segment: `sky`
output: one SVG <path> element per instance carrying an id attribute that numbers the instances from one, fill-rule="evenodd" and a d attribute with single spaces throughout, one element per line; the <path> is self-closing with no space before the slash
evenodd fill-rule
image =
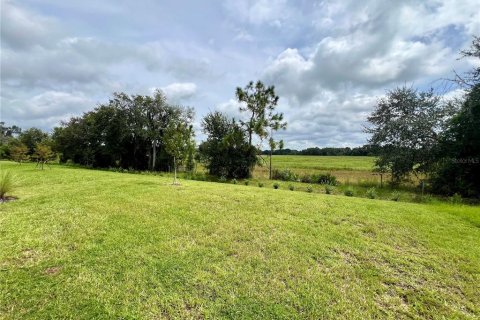
<path id="1" fill-rule="evenodd" d="M 285 147 L 299 149 L 316 146 L 358 146 L 367 142 L 368 136 L 363 132 L 367 117 L 379 99 L 396 86 L 406 85 L 425 90 L 432 87 L 440 94 L 450 97 L 459 95 L 459 91 L 442 79 L 453 78 L 453 69 L 460 73 L 471 69 L 475 62 L 460 58 L 459 51 L 470 46 L 473 35 L 480 35 L 480 0 L 440 0 L 424 1 L 378 0 L 313 1 L 301 0 L 228 0 L 222 1 L 88 0 L 76 1 L 54 0 L 1 0 L 1 46 L 0 51 L 1 73 L 1 121 L 24 128 L 37 127 L 49 131 L 61 122 L 106 103 L 114 91 L 132 94 L 150 94 L 156 89 L 162 89 L 171 103 L 194 107 L 196 114 L 195 126 L 197 140 L 205 139 L 200 126 L 202 117 L 210 111 L 222 111 L 233 117 L 240 117 L 234 89 L 257 79 L 274 86 L 279 97 L 278 111 L 284 113 L 288 126 L 286 130 L 278 133 L 276 137 L 285 141 Z"/>

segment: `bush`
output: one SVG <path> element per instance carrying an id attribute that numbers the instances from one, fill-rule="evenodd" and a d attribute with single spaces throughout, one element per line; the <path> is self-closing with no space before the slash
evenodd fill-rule
<path id="1" fill-rule="evenodd" d="M 280 186 L 279 183 L 275 182 L 273 185 L 274 190 L 275 189 L 279 189 Z"/>
<path id="2" fill-rule="evenodd" d="M 234 178 L 233 180 L 232 178 L 232 183 L 235 184 L 237 184 L 237 180 Z"/>
<path id="3" fill-rule="evenodd" d="M 391 196 L 391 200 L 396 201 L 398 201 L 399 200 L 401 195 L 400 193 L 401 192 L 396 191 L 392 192 Z"/>
<path id="4" fill-rule="evenodd" d="M 334 176 L 329 173 L 325 174 L 321 174 L 317 175 L 313 174 L 314 175 L 305 174 L 301 177 L 300 181 L 304 183 L 313 183 L 326 185 L 330 185 L 334 186 L 337 185 L 337 181 L 335 176 Z"/>
<path id="5" fill-rule="evenodd" d="M 347 187 L 344 191 L 344 195 L 347 196 L 351 197 L 354 196 L 354 189 L 351 187 Z"/>
<path id="6" fill-rule="evenodd" d="M 279 171 L 281 170 L 274 169 L 272 172 L 272 179 L 286 181 L 297 181 L 298 177 L 298 175 L 293 172 L 292 171 L 287 169 L 283 170 Z"/>
<path id="7" fill-rule="evenodd" d="M 313 191 L 313 187 L 310 185 L 308 185 L 306 189 L 306 190 L 308 193 L 312 193 Z"/>
<path id="8" fill-rule="evenodd" d="M 325 174 L 320 174 L 316 176 L 313 176 L 313 180 L 317 183 L 319 184 L 330 185 L 334 186 L 337 185 L 337 181 L 335 176 L 334 176 L 329 173 Z"/>
<path id="9" fill-rule="evenodd" d="M 300 180 L 301 182 L 306 183 L 312 183 L 312 176 L 307 174 L 306 174 L 302 176 Z"/>
<path id="10" fill-rule="evenodd" d="M 227 181 L 227 178 L 225 176 L 221 176 L 219 179 L 219 182 L 224 183 L 228 182 Z"/>
<path id="11" fill-rule="evenodd" d="M 376 192 L 375 187 L 371 187 L 373 188 L 369 188 L 366 193 L 367 197 L 371 199 L 375 199 L 377 197 L 377 193 Z"/>
<path id="12" fill-rule="evenodd" d="M 449 199 L 450 202 L 454 204 L 458 204 L 462 203 L 462 196 L 458 193 L 456 193 L 452 195 Z"/>
<path id="13" fill-rule="evenodd" d="M 245 180 L 244 183 L 247 187 L 248 186 L 250 182 L 249 180 Z"/>
<path id="14" fill-rule="evenodd" d="M 258 187 L 263 188 L 264 187 L 264 183 L 260 182 L 258 182 Z"/>
<path id="15" fill-rule="evenodd" d="M 288 187 L 288 188 L 290 191 L 294 191 L 295 188 L 294 185 L 290 184 Z"/>
<path id="16" fill-rule="evenodd" d="M 5 171 L 0 174 L 0 198 L 1 200 L 5 200 L 7 193 L 10 193 L 14 188 L 14 176 L 9 172 L 11 171 Z"/>
<path id="17" fill-rule="evenodd" d="M 332 186 L 328 184 L 326 184 L 325 187 L 325 193 L 328 194 L 333 194 L 333 192 L 335 188 Z"/>

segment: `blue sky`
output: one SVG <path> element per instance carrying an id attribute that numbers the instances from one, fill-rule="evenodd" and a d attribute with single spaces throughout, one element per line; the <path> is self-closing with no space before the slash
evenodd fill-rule
<path id="1" fill-rule="evenodd" d="M 238 104 L 234 98 L 235 87 L 247 85 L 248 81 L 260 79 L 275 86 L 280 97 L 279 110 L 283 112 L 289 124 L 287 130 L 279 134 L 289 148 L 303 148 L 311 146 L 355 146 L 367 142 L 362 128 L 377 99 L 394 86 L 406 84 L 425 89 L 434 86 L 446 96 L 455 96 L 459 92 L 437 79 L 450 78 L 454 69 L 460 72 L 470 69 L 474 61 L 458 59 L 460 49 L 468 47 L 473 35 L 480 35 L 480 15 L 478 0 L 398 1 L 293 1 L 281 0 L 259 1 L 238 0 L 216 1 L 77 1 L 31 0 L 19 1 L 1 0 L 1 120 L 25 128 L 34 126 L 49 130 L 70 117 L 92 109 L 97 105 L 107 101 L 112 92 L 121 91 L 133 94 L 147 94 L 160 87 L 172 102 L 194 107 L 196 111 L 197 140 L 203 139 L 199 124 L 206 112 L 219 110 L 238 117 Z"/>

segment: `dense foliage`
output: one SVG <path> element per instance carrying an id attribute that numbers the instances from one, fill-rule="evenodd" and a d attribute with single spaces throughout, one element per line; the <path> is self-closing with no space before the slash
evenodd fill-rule
<path id="1" fill-rule="evenodd" d="M 372 145 L 380 147 L 380 154 L 375 166 L 382 168 L 389 168 L 393 181 L 398 183 L 407 177 L 409 173 L 424 173 L 429 171 L 431 165 L 434 161 L 434 153 L 439 137 L 439 132 L 448 115 L 448 108 L 441 106 L 439 97 L 435 96 L 433 91 L 421 92 L 404 86 L 388 91 L 386 97 L 379 100 L 375 109 L 368 119 L 371 125 L 365 130 L 372 135 L 369 141 Z"/>
<path id="2" fill-rule="evenodd" d="M 199 146 L 200 157 L 205 164 L 209 174 L 227 178 L 243 178 L 250 177 L 253 169 L 257 161 L 257 151 L 255 147 L 250 145 L 246 131 L 242 129 L 240 125 L 233 120 L 229 120 L 225 115 L 219 112 L 214 112 L 206 115 L 202 122 L 203 131 L 207 136 L 207 140 Z"/>
<path id="3" fill-rule="evenodd" d="M 193 119 L 193 111 L 188 108 L 168 104 L 162 92 L 156 91 L 153 96 L 132 95 L 130 96 L 124 93 L 116 93 L 108 103 L 100 106 L 80 117 L 75 117 L 64 123 L 54 131 L 53 135 L 56 151 L 61 153 L 61 160 L 97 167 L 115 167 L 130 168 L 142 170 L 172 169 L 173 157 L 165 148 L 165 133 L 169 125 L 181 123 L 189 127 Z"/>
<path id="4" fill-rule="evenodd" d="M 446 194 L 450 194 L 459 193 L 468 197 L 480 197 L 480 92 L 480 82 L 470 90 L 461 105 L 460 111 L 447 123 L 447 129 L 443 132 L 439 149 L 440 159 L 434 171 L 432 179 L 432 186 L 435 191 Z"/>
<path id="5" fill-rule="evenodd" d="M 457 193 L 469 197 L 480 197 L 480 68 L 476 67 L 462 77 L 455 73 L 456 77 L 454 81 L 464 89 L 465 97 L 443 103 L 431 92 L 419 92 L 411 88 L 402 87 L 389 91 L 385 98 L 380 99 L 374 111 L 368 119 L 371 125 L 366 131 L 371 134 L 370 143 L 380 148 L 380 155 L 376 163 L 378 172 L 391 172 L 392 182 L 399 182 L 411 173 L 420 174 L 429 182 L 433 191 L 443 194 L 452 195 Z M 480 58 L 480 38 L 475 36 L 470 49 L 462 51 L 463 56 L 475 58 Z"/>

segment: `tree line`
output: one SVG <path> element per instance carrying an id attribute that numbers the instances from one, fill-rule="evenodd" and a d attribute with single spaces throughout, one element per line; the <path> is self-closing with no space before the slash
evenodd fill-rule
<path id="1" fill-rule="evenodd" d="M 369 144 L 357 147 L 326 147 L 322 148 L 316 147 L 312 147 L 301 150 L 291 149 L 287 148 L 283 149 L 278 149 L 273 151 L 273 155 L 301 155 L 324 156 L 377 156 L 379 153 L 379 148 Z M 264 155 L 270 155 L 270 150 L 263 150 L 262 153 Z"/>
<path id="2" fill-rule="evenodd" d="M 368 119 L 369 124 L 364 131 L 370 134 L 369 145 L 355 148 L 309 148 L 302 151 L 283 149 L 283 141 L 275 139 L 277 131 L 286 129 L 287 125 L 282 113 L 275 111 L 279 98 L 275 93 L 275 86 L 267 86 L 260 81 L 250 82 L 243 88 L 236 88 L 235 95 L 240 105 L 241 119 L 235 119 L 217 111 L 208 113 L 201 121 L 202 130 L 208 138 L 197 147 L 194 138 L 193 124 L 194 113 L 192 108 L 170 104 L 161 90 L 154 92 L 152 96 L 115 93 L 109 101 L 82 115 L 63 122 L 50 135 L 34 127 L 23 132 L 19 127 L 1 124 L 0 157 L 22 162 L 33 159 L 42 164 L 57 155 L 59 162 L 70 162 L 98 168 L 114 167 L 127 169 L 176 171 L 180 165 L 187 171 L 195 170 L 195 162 L 201 161 L 210 175 L 227 178 L 246 178 L 251 176 L 254 167 L 258 162 L 262 144 L 267 141 L 269 148 L 262 153 L 270 155 L 270 178 L 272 174 L 271 156 L 276 154 L 331 155 L 377 155 L 375 171 L 390 174 L 392 184 L 399 184 L 415 175 L 434 192 L 445 194 L 458 193 L 468 197 L 480 197 L 480 70 L 479 66 L 464 75 L 456 75 L 455 81 L 464 89 L 464 97 L 444 102 L 433 90 L 421 91 L 411 87 L 404 86 L 388 91 L 385 97 L 380 99 Z M 464 57 L 480 59 L 480 37 L 474 37 L 471 48 L 461 52 Z"/>
<path id="3" fill-rule="evenodd" d="M 36 128 L 31 128 L 25 131 L 16 126 L 9 127 L 1 122 L 0 157 L 11 159 L 20 163 L 31 160 L 44 163 L 56 156 L 60 162 L 68 162 L 96 168 L 120 168 L 137 170 L 164 171 L 175 171 L 181 165 L 185 171 L 194 171 L 195 161 L 202 161 L 210 174 L 227 178 L 246 178 L 251 176 L 252 171 L 258 160 L 259 147 L 253 143 L 267 140 L 273 151 L 284 142 L 274 140 L 274 132 L 287 126 L 282 114 L 274 111 L 279 99 L 273 86 L 265 86 L 261 81 L 251 82 L 244 88 L 236 88 L 236 97 L 242 104 L 240 111 L 245 114 L 245 119 L 230 119 L 225 114 L 214 112 L 207 114 L 202 121 L 202 129 L 207 135 L 207 139 L 197 148 L 195 144 L 193 126 L 194 112 L 192 108 L 170 104 L 161 90 L 155 91 L 152 96 L 115 93 L 108 103 L 102 104 L 78 117 L 73 117 L 54 128 L 52 134 L 48 134 Z"/>

